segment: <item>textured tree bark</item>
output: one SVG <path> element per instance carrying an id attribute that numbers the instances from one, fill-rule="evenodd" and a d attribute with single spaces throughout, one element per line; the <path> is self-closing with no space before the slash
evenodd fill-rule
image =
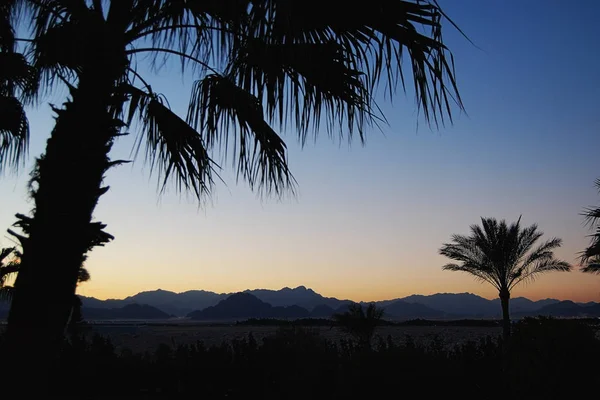
<path id="1" fill-rule="evenodd" d="M 108 156 L 117 128 L 108 110 L 113 98 L 115 80 L 99 66 L 80 73 L 78 87 L 71 90 L 72 100 L 65 103 L 63 109 L 57 110 L 56 124 L 47 143 L 45 155 L 40 158 L 32 176 L 34 208 L 32 218 L 22 217 L 20 222 L 27 226 L 28 235 L 22 238 L 23 254 L 19 273 L 15 283 L 15 292 L 8 320 L 7 335 L 8 355 L 16 375 L 28 371 L 45 387 L 64 339 L 64 335 L 73 304 L 79 270 L 85 254 L 98 238 L 101 227 L 98 223 L 92 223 L 93 212 L 100 197 L 107 189 L 101 187 L 105 171 L 111 166 Z M 41 390 L 30 385 L 23 390 Z"/>

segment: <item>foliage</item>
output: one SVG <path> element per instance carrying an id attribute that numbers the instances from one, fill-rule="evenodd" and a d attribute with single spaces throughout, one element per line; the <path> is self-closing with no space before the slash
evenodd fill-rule
<path id="1" fill-rule="evenodd" d="M 587 224 L 596 231 L 591 236 L 591 243 L 582 253 L 581 258 L 581 262 L 583 266 L 582 272 L 600 274 L 600 207 L 590 207 L 585 210 L 584 215 Z M 600 179 L 597 179 L 595 184 L 600 192 Z"/>
<path id="2" fill-rule="evenodd" d="M 201 341 L 191 345 L 164 344 L 146 353 L 134 353 L 126 349 L 117 349 L 108 338 L 95 335 L 87 339 L 66 342 L 63 348 L 60 366 L 52 372 L 53 394 L 70 395 L 80 398 L 103 398 L 116 395 L 137 397 L 170 398 L 177 395 L 198 396 L 208 399 L 240 399 L 244 398 L 289 399 L 323 398 L 346 399 L 383 398 L 397 392 L 418 393 L 426 398 L 440 397 L 469 399 L 574 398 L 594 390 L 599 372 L 600 342 L 586 323 L 575 321 L 531 318 L 517 323 L 511 341 L 511 352 L 507 354 L 502 349 L 502 342 L 492 337 L 447 348 L 434 344 L 425 346 L 408 339 L 399 344 L 390 337 L 377 343 L 371 352 L 364 352 L 360 346 L 347 341 L 331 342 L 321 337 L 313 330 L 300 327 L 284 327 L 260 343 L 251 336 L 207 348 Z"/>
<path id="3" fill-rule="evenodd" d="M 225 157 L 215 160 L 233 151 L 231 159 L 238 175 L 254 187 L 277 193 L 293 186 L 295 181 L 288 168 L 286 144 L 272 126 L 294 126 L 301 144 L 325 127 L 330 136 L 358 136 L 363 140 L 366 128 L 386 121 L 374 100 L 375 90 L 382 84 L 390 97 L 400 88 L 405 89 L 405 74 L 410 72 L 418 108 L 427 121 L 436 125 L 452 118 L 452 106 L 463 107 L 455 78 L 453 58 L 442 37 L 442 21 L 447 18 L 435 1 L 379 1 L 366 7 L 325 7 L 317 1 L 237 1 L 233 3 L 147 0 L 141 1 L 96 1 L 66 2 L 54 0 L 15 0 L 6 2 L 4 15 L 13 14 L 17 3 L 29 12 L 19 14 L 32 21 L 27 54 L 38 79 L 32 85 L 42 93 L 50 91 L 60 82 L 67 84 L 71 93 L 94 60 L 115 69 L 104 73 L 117 75 L 112 114 L 126 125 L 138 120 L 142 128 L 138 137 L 136 155 L 142 147 L 153 172 L 158 172 L 163 188 L 171 178 L 177 189 L 189 190 L 199 197 L 209 192 Z M 153 71 L 178 63 L 195 78 L 186 117 L 174 114 L 164 96 L 153 91 L 150 80 L 137 66 L 149 60 Z M 0 28 L 10 30 L 18 23 L 7 16 Z"/>
<path id="4" fill-rule="evenodd" d="M 23 160 L 27 152 L 29 139 L 29 124 L 22 99 L 22 95 L 32 90 L 36 85 L 36 74 L 33 68 L 28 63 L 25 56 L 17 51 L 14 28 L 12 22 L 15 13 L 13 7 L 15 0 L 4 0 L 0 6 L 0 108 L 1 112 L 0 117 L 0 174 L 7 167 L 18 168 Z"/>
<path id="5" fill-rule="evenodd" d="M 342 329 L 353 336 L 362 347 L 370 347 L 376 326 L 380 325 L 384 313 L 384 309 L 377 307 L 373 302 L 365 307 L 359 304 L 354 303 L 349 306 L 346 312 L 333 315 L 333 320 L 337 322 Z"/>

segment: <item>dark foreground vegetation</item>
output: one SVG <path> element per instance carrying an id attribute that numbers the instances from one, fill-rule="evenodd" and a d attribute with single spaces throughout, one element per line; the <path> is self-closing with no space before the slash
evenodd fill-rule
<path id="1" fill-rule="evenodd" d="M 441 320 L 414 319 L 403 321 L 393 321 L 382 319 L 377 322 L 377 326 L 454 326 L 477 327 L 497 327 L 501 326 L 502 320 L 478 319 Z M 274 326 L 289 327 L 300 326 L 304 327 L 315 326 L 321 327 L 326 326 L 340 326 L 339 322 L 330 319 L 322 318 L 306 318 L 294 320 L 290 320 L 263 318 L 251 318 L 246 320 L 235 322 L 239 326 Z M 593 324 L 598 320 L 595 319 L 580 320 Z"/>
<path id="2" fill-rule="evenodd" d="M 282 326 L 277 333 L 258 342 L 252 336 L 208 348 L 200 342 L 193 345 L 162 344 L 156 349 L 143 353 L 134 353 L 128 350 L 116 351 L 110 340 L 98 335 L 86 340 L 76 333 L 72 333 L 62 349 L 59 366 L 54 369 L 50 380 L 52 393 L 77 398 L 163 398 L 243 399 L 255 398 L 268 399 L 382 399 L 402 397 L 492 399 L 533 399 L 572 398 L 585 394 L 596 393 L 600 367 L 600 342 L 595 331 L 598 327 L 588 321 L 529 318 L 516 323 L 509 343 L 503 343 L 502 339 L 489 337 L 477 343 L 471 342 L 449 349 L 435 341 L 425 346 L 409 340 L 399 345 L 390 338 L 377 340 L 370 348 L 345 340 L 334 343 L 321 337 L 310 327 Z M 3 389 L 10 392 L 10 384 Z"/>

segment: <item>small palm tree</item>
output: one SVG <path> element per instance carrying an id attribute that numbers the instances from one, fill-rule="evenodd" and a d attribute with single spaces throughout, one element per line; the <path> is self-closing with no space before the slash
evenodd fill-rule
<path id="1" fill-rule="evenodd" d="M 585 210 L 584 215 L 587 224 L 593 229 L 595 229 L 595 233 L 591 235 L 592 239 L 590 245 L 582 253 L 581 258 L 582 272 L 600 274 L 600 207 L 591 207 Z M 600 179 L 597 179 L 595 184 L 600 193 Z"/>
<path id="2" fill-rule="evenodd" d="M 561 239 L 553 238 L 541 244 L 535 248 L 533 247 L 543 234 L 535 224 L 525 228 L 521 228 L 520 223 L 521 218 L 515 223 L 508 226 L 504 219 L 499 222 L 493 218 L 481 218 L 482 226 L 471 225 L 471 236 L 452 235 L 452 243 L 444 244 L 439 253 L 458 262 L 444 265 L 443 270 L 467 272 L 480 281 L 487 282 L 494 286 L 499 292 L 501 302 L 503 323 L 503 335 L 506 340 L 510 335 L 509 303 L 511 290 L 518 284 L 535 279 L 538 275 L 553 271 L 570 271 L 572 267 L 567 263 L 554 258 L 553 250 L 561 245 Z"/>
<path id="3" fill-rule="evenodd" d="M 342 330 L 353 336 L 361 347 L 366 348 L 370 348 L 371 343 L 376 327 L 380 324 L 384 314 L 384 310 L 371 303 L 365 308 L 359 304 L 354 303 L 349 306 L 348 311 L 342 313 L 334 314 L 333 318 L 340 326 Z"/>

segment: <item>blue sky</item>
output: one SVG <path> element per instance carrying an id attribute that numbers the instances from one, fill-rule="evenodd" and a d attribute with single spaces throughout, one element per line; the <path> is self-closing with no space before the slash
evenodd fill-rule
<path id="1" fill-rule="evenodd" d="M 445 261 L 436 251 L 454 233 L 463 233 L 483 215 L 516 220 L 522 213 L 524 224 L 538 223 L 546 237 L 559 236 L 565 243 L 556 255 L 572 263 L 587 244 L 589 232 L 580 215 L 583 208 L 600 202 L 593 184 L 600 174 L 596 150 L 600 144 L 599 94 L 600 28 L 596 22 L 600 4 L 594 0 L 564 1 L 439 0 L 442 6 L 478 47 L 472 45 L 446 23 L 445 40 L 454 53 L 459 87 L 468 115 L 456 113 L 454 125 L 430 130 L 417 115 L 412 93 L 399 94 L 393 104 L 381 104 L 390 123 L 383 131 L 369 131 L 366 146 L 339 144 L 324 137 L 301 150 L 292 132 L 281 132 L 289 147 L 290 166 L 300 186 L 297 198 L 260 199 L 243 184 L 236 185 L 230 168 L 224 175 L 228 186 L 219 185 L 209 203 L 199 209 L 193 199 L 170 192 L 158 198 L 155 179 L 150 178 L 141 158 L 137 163 L 110 171 L 106 179 L 112 190 L 102 198 L 95 214 L 117 238 L 113 243 L 92 253 L 88 263 L 93 279 L 79 289 L 83 294 L 101 297 L 118 297 L 160 287 L 171 290 L 203 289 L 226 292 L 250 288 L 306 285 L 326 295 L 363 300 L 383 299 L 417 293 L 470 291 L 490 298 L 496 295 L 491 288 L 473 281 L 469 276 L 440 270 Z M 30 112 L 32 139 L 29 162 L 17 176 L 7 175 L 0 180 L 0 227 L 9 227 L 15 213 L 28 211 L 25 186 L 32 159 L 42 152 L 53 122 L 47 103 Z M 600 301 L 600 278 L 576 272 L 551 274 L 514 292 L 533 298 L 555 297 Z M 152 81 L 154 89 L 165 93 L 174 109 L 185 113 L 191 81 L 180 79 L 175 68 L 163 71 Z M 134 135 L 117 143 L 112 158 L 128 158 Z M 0 238 L 2 245 L 10 244 L 7 235 Z"/>

